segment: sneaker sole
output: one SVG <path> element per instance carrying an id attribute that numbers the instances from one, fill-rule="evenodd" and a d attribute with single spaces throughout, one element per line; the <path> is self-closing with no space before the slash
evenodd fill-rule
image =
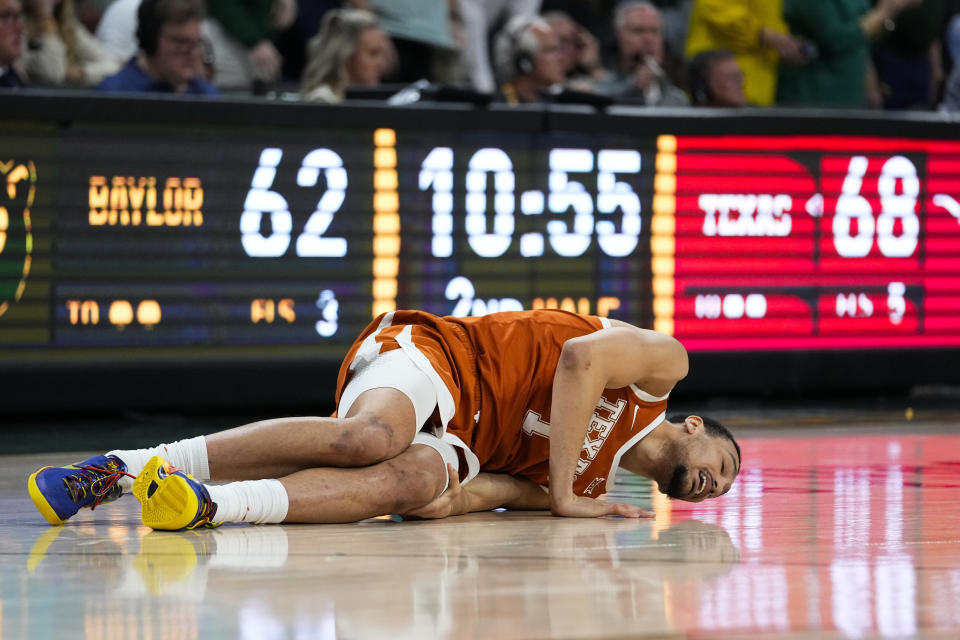
<path id="1" fill-rule="evenodd" d="M 134 482 L 133 495 L 140 501 L 142 508 L 141 518 L 144 525 L 156 530 L 180 530 L 189 526 L 199 512 L 200 502 L 196 493 L 185 478 L 179 475 L 167 475 L 161 478 L 159 474 L 161 468 L 167 463 L 160 456 L 154 456 L 147 464 Z"/>
<path id="2" fill-rule="evenodd" d="M 31 498 L 37 508 L 47 521 L 53 525 L 63 525 L 65 520 L 60 518 L 37 485 L 36 477 L 40 472 L 53 467 L 43 467 L 29 476 L 28 483 L 28 490 Z"/>

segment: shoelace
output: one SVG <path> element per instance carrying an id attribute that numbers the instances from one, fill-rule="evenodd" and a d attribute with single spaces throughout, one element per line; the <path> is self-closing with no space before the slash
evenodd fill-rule
<path id="1" fill-rule="evenodd" d="M 205 489 L 201 486 L 201 501 L 202 508 L 194 523 L 186 527 L 186 530 L 191 530 L 202 527 L 209 528 L 214 528 L 219 527 L 222 523 L 213 522 L 211 518 L 215 515 L 217 508 L 216 503 L 212 501 Z M 171 475 L 179 472 L 191 479 L 193 478 L 168 462 L 162 467 L 166 475 Z"/>
<path id="2" fill-rule="evenodd" d="M 99 506 L 110 493 L 122 476 L 135 477 L 134 475 L 116 468 L 111 469 L 91 466 L 76 467 L 78 471 L 63 478 L 72 501 L 78 504 L 86 495 L 88 485 L 91 493 L 95 497 L 91 510 Z"/>
<path id="3" fill-rule="evenodd" d="M 186 528 L 187 530 L 191 530 L 202 527 L 209 528 L 214 528 L 219 527 L 221 523 L 216 523 L 211 520 L 217 509 L 217 504 L 208 498 L 202 501 L 203 507 L 196 522 Z"/>

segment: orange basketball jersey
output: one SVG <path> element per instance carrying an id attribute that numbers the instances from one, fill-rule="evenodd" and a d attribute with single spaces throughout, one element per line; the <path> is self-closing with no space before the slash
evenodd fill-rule
<path id="1" fill-rule="evenodd" d="M 384 352 L 399 348 L 431 379 L 439 402 L 432 427 L 439 436 L 464 450 L 470 473 L 460 472 L 468 481 L 479 471 L 517 475 L 546 486 L 548 482 L 549 426 L 553 379 L 563 344 L 570 339 L 609 327 L 607 319 L 552 310 L 495 313 L 479 317 L 439 317 L 419 311 L 396 311 L 381 315 L 368 326 L 348 352 L 338 376 L 337 402 L 356 367 Z M 598 496 L 612 487 L 616 469 L 624 452 L 665 419 L 667 397 L 653 397 L 633 385 L 618 389 L 605 389 L 595 408 L 577 466 L 574 490 L 578 495 Z"/>

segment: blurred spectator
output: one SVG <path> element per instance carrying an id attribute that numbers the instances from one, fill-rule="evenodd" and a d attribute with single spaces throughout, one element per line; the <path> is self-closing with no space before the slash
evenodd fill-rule
<path id="1" fill-rule="evenodd" d="M 874 47 L 874 62 L 879 81 L 885 109 L 928 109 L 933 106 L 943 75 L 939 38 L 947 17 L 944 0 L 923 0 L 919 1 L 901 0 L 895 4 L 905 6 L 899 15 L 892 16 L 884 22 L 885 30 L 881 35 Z"/>
<path id="2" fill-rule="evenodd" d="M 946 82 L 944 90 L 944 100 L 941 108 L 946 111 L 955 112 L 960 112 L 960 64 L 955 64 L 951 73 Z"/>
<path id="3" fill-rule="evenodd" d="M 28 43 L 24 56 L 24 65 L 31 82 L 50 85 L 81 85 L 92 86 L 119 69 L 121 62 L 106 52 L 95 38 L 76 18 L 73 0 L 25 0 Z"/>
<path id="4" fill-rule="evenodd" d="M 689 88 L 693 106 L 724 107 L 743 107 L 747 105 L 744 89 L 744 77 L 733 52 L 726 50 L 707 50 L 697 54 L 688 66 Z"/>
<path id="5" fill-rule="evenodd" d="M 136 53 L 138 46 L 136 37 L 137 23 L 137 13 L 141 0 L 113 0 L 103 13 L 96 29 L 96 36 L 105 50 L 119 60 L 127 60 Z"/>
<path id="6" fill-rule="evenodd" d="M 113 0 L 75 0 L 75 8 L 77 19 L 91 34 L 95 32 L 104 11 Z"/>
<path id="7" fill-rule="evenodd" d="M 283 62 L 282 56 L 272 40 L 279 32 L 288 29 L 296 19 L 297 9 L 296 0 L 208 0 L 210 15 L 209 33 L 215 53 L 217 86 L 223 89 L 248 91 L 253 89 L 255 93 L 263 93 L 280 79 Z"/>
<path id="8" fill-rule="evenodd" d="M 598 87 L 600 91 L 620 101 L 651 106 L 684 106 L 690 103 L 686 94 L 672 83 L 662 67 L 664 52 L 661 17 L 658 9 L 651 3 L 644 0 L 634 0 L 619 5 L 614 16 L 617 50 L 616 68 L 611 76 Z"/>
<path id="9" fill-rule="evenodd" d="M 602 43 L 613 40 L 612 22 L 611 18 L 615 8 L 622 0 L 542 0 L 540 7 L 541 16 L 555 12 L 561 12 L 566 14 L 576 23 L 584 28 Z"/>
<path id="10" fill-rule="evenodd" d="M 515 16 L 495 36 L 493 51 L 494 69 L 504 100 L 510 104 L 538 102 L 544 100 L 544 92 L 556 85 L 562 85 L 564 78 L 557 36 L 546 22 L 539 17 Z"/>
<path id="11" fill-rule="evenodd" d="M 274 42 L 283 59 L 283 79 L 299 82 L 306 64 L 307 45 L 310 39 L 318 33 L 323 16 L 330 10 L 344 8 L 371 10 L 370 0 L 296 0 L 297 8 L 296 19 L 290 28 L 275 36 Z"/>
<path id="12" fill-rule="evenodd" d="M 204 78 L 207 52 L 204 48 L 201 27 L 205 15 L 203 0 L 143 0 L 137 11 L 137 38 L 140 51 L 116 74 L 107 78 L 99 85 L 98 89 L 112 92 L 155 92 L 215 95 L 218 91 Z"/>
<path id="13" fill-rule="evenodd" d="M 389 38 L 379 25 L 375 15 L 367 11 L 342 9 L 329 11 L 325 15 L 319 32 L 308 44 L 307 62 L 301 85 L 301 93 L 305 100 L 329 103 L 338 102 L 344 98 L 345 89 L 352 86 L 365 87 L 378 86 L 390 65 L 393 52 Z"/>
<path id="14" fill-rule="evenodd" d="M 408 83 L 422 79 L 435 80 L 434 69 L 437 62 L 446 52 L 455 50 L 450 18 L 449 0 L 369 0 L 373 10 L 377 15 L 381 26 L 390 37 L 397 52 L 398 65 L 390 76 L 389 81 Z"/>
<path id="15" fill-rule="evenodd" d="M 701 51 L 712 49 L 727 49 L 733 51 L 745 79 L 744 90 L 748 103 L 759 106 L 771 106 L 775 99 L 778 66 L 781 62 L 791 64 L 802 64 L 805 60 L 802 41 L 790 35 L 783 17 L 782 0 L 695 0 L 690 20 L 686 49 L 687 56 L 691 58 Z"/>
<path id="16" fill-rule="evenodd" d="M 300 78 L 305 64 L 306 45 L 309 39 L 318 32 L 321 16 L 329 9 L 338 8 L 342 5 L 366 5 L 368 0 L 300 0 L 296 12 L 296 19 L 293 25 L 277 37 L 276 48 L 282 53 L 284 78 Z M 103 13 L 96 30 L 96 35 L 106 49 L 121 60 L 126 60 L 137 51 L 136 33 L 136 12 L 141 0 L 112 0 Z M 219 25 L 211 27 L 212 22 L 209 18 L 204 21 L 203 28 L 205 46 L 212 49 L 211 29 L 219 30 L 222 35 L 222 29 Z M 211 55 L 209 59 L 215 61 L 215 56 Z M 234 50 L 239 46 L 234 44 Z"/>
<path id="17" fill-rule="evenodd" d="M 463 64 L 468 78 L 477 91 L 492 93 L 497 87 L 490 58 L 489 35 L 497 24 L 505 24 L 515 17 L 523 16 L 532 17 L 538 13 L 541 0 L 460 0 L 460 7 L 463 23 L 465 43 L 462 53 Z"/>
<path id="18" fill-rule="evenodd" d="M 693 0 L 652 0 L 660 11 L 663 23 L 663 35 L 666 54 L 667 58 L 675 58 L 683 60 L 690 16 L 692 12 Z"/>
<path id="19" fill-rule="evenodd" d="M 463 61 L 462 53 L 465 48 L 466 39 L 462 14 L 459 0 L 447 0 L 450 34 L 455 47 L 451 50 L 445 50 L 439 49 L 435 50 L 431 75 L 435 82 L 446 85 L 465 86 L 470 84 Z"/>
<path id="20" fill-rule="evenodd" d="M 142 0 L 114 0 L 105 11 L 99 23 L 96 36 L 106 50 L 119 59 L 128 60 L 137 53 L 139 47 L 137 39 L 137 13 Z M 202 24 L 201 77 L 212 83 L 215 76 L 215 58 L 212 43 L 207 32 L 209 22 L 206 18 Z"/>
<path id="21" fill-rule="evenodd" d="M 551 11 L 543 14 L 543 19 L 549 24 L 556 36 L 559 44 L 561 64 L 566 80 L 567 86 L 575 90 L 590 91 L 595 90 L 595 82 L 607 75 L 601 63 L 598 40 L 587 30 L 571 18 L 569 14 L 561 11 Z"/>
<path id="22" fill-rule="evenodd" d="M 859 108 L 878 105 L 870 97 L 871 84 L 869 53 L 870 40 L 883 30 L 883 25 L 894 19 L 908 0 L 881 0 L 872 9 L 867 0 L 785 0 L 784 15 L 793 33 L 804 38 L 807 61 L 805 65 L 780 67 L 777 104 L 784 106 Z"/>
<path id="23" fill-rule="evenodd" d="M 960 56 L 960 9 L 954 9 L 954 13 L 949 19 L 945 33 L 945 43 L 948 57 L 951 65 L 956 65 Z"/>
<path id="24" fill-rule="evenodd" d="M 23 87 L 27 84 L 23 73 L 18 63 L 23 47 L 25 27 L 23 10 L 20 0 L 0 0 L 0 88 L 12 88 Z"/>

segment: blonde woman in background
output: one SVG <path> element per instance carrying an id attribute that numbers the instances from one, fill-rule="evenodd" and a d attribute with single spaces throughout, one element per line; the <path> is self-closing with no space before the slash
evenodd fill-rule
<path id="1" fill-rule="evenodd" d="M 107 76 L 116 72 L 121 67 L 121 61 L 106 53 L 98 41 L 77 19 L 73 0 L 26 0 L 25 5 L 28 44 L 22 60 L 32 84 L 94 86 Z"/>
<path id="2" fill-rule="evenodd" d="M 319 102 L 334 103 L 344 99 L 345 89 L 350 86 L 377 86 L 392 64 L 393 50 L 389 37 L 380 27 L 374 14 L 364 10 L 331 10 L 325 14 L 320 30 L 308 43 L 307 62 L 301 84 L 301 94 L 305 100 Z"/>

